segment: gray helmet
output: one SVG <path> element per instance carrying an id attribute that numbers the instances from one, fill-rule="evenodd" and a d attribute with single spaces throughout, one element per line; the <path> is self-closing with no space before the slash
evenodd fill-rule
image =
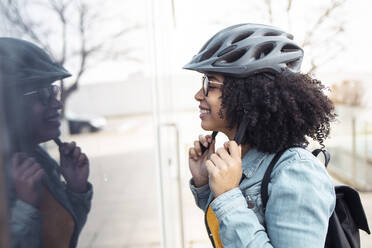
<path id="1" fill-rule="evenodd" d="M 58 64 L 54 62 L 46 52 L 37 46 L 27 41 L 13 38 L 0 38 L 0 79 L 5 87 L 13 86 L 22 87 L 37 87 L 38 85 L 49 84 L 55 81 L 71 76 L 71 75 L 68 71 Z"/>
<path id="2" fill-rule="evenodd" d="M 236 77 L 246 77 L 253 74 L 261 72 L 280 73 L 287 69 L 293 72 L 299 72 L 304 52 L 293 40 L 293 36 L 275 27 L 259 24 L 254 24 L 248 23 L 231 26 L 220 31 L 212 37 L 183 69 L 195 70 L 201 72 L 216 72 L 229 75 Z"/>

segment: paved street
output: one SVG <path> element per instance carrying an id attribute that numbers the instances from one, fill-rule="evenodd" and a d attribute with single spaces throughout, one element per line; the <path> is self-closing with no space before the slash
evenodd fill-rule
<path id="1" fill-rule="evenodd" d="M 155 163 L 155 156 L 153 129 L 151 116 L 139 116 L 129 118 L 109 120 L 107 127 L 103 132 L 67 137 L 68 140 L 75 140 L 90 157 L 91 165 L 91 180 L 94 185 L 95 192 L 92 209 L 86 226 L 80 238 L 79 247 L 86 248 L 120 248 L 124 247 L 135 248 L 160 247 L 161 238 L 158 203 L 157 174 Z M 186 151 L 193 138 L 198 132 L 198 125 L 191 126 L 190 123 L 196 122 L 187 114 L 178 118 L 181 145 L 180 156 L 182 179 L 182 196 L 184 215 L 185 240 L 188 248 L 198 248 L 211 247 L 205 232 L 202 212 L 195 207 L 192 196 L 188 189 L 188 179 L 190 175 L 187 169 Z M 368 218 L 372 224 L 372 193 L 361 193 L 362 199 Z M 368 236 L 361 233 L 363 248 L 372 247 L 372 236 Z"/>

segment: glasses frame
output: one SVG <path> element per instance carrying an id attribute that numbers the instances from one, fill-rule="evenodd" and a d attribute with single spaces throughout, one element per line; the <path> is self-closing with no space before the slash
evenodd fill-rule
<path id="1" fill-rule="evenodd" d="M 202 88 L 204 96 L 206 96 L 207 98 L 208 94 L 209 90 L 208 91 L 209 87 L 209 84 L 212 83 L 210 79 L 209 79 L 207 75 L 203 75 L 202 80 Z M 213 84 L 223 85 L 223 83 L 213 81 Z"/>
<path id="2" fill-rule="evenodd" d="M 61 91 L 61 87 L 58 85 L 54 85 L 56 84 L 46 87 L 42 88 L 28 92 L 24 93 L 23 96 L 29 96 L 37 94 L 39 98 L 43 105 L 47 105 L 52 97 L 54 97 L 58 95 Z"/>

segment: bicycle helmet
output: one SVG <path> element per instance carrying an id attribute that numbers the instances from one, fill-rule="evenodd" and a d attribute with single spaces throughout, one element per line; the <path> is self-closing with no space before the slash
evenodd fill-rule
<path id="1" fill-rule="evenodd" d="M 293 41 L 293 36 L 290 34 L 272 26 L 259 24 L 246 23 L 231 26 L 220 31 L 212 37 L 192 59 L 188 64 L 182 68 L 202 72 L 215 72 L 241 78 L 261 72 L 280 73 L 287 69 L 293 72 L 299 72 L 304 53 L 302 49 Z"/>
<path id="2" fill-rule="evenodd" d="M 49 84 L 55 81 L 72 76 L 68 71 L 58 64 L 54 62 L 46 52 L 32 43 L 24 40 L 13 38 L 6 38 L 2 37 L 0 40 L 0 78 L 3 82 L 5 87 L 12 86 L 30 88 L 35 88 L 42 85 Z"/>

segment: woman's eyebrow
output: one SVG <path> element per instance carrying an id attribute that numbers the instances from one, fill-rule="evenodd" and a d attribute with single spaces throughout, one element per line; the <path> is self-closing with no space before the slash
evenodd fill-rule
<path id="1" fill-rule="evenodd" d="M 209 78 L 208 79 L 219 82 L 219 81 L 215 76 L 211 75 L 207 75 L 209 74 L 205 75 Z"/>

